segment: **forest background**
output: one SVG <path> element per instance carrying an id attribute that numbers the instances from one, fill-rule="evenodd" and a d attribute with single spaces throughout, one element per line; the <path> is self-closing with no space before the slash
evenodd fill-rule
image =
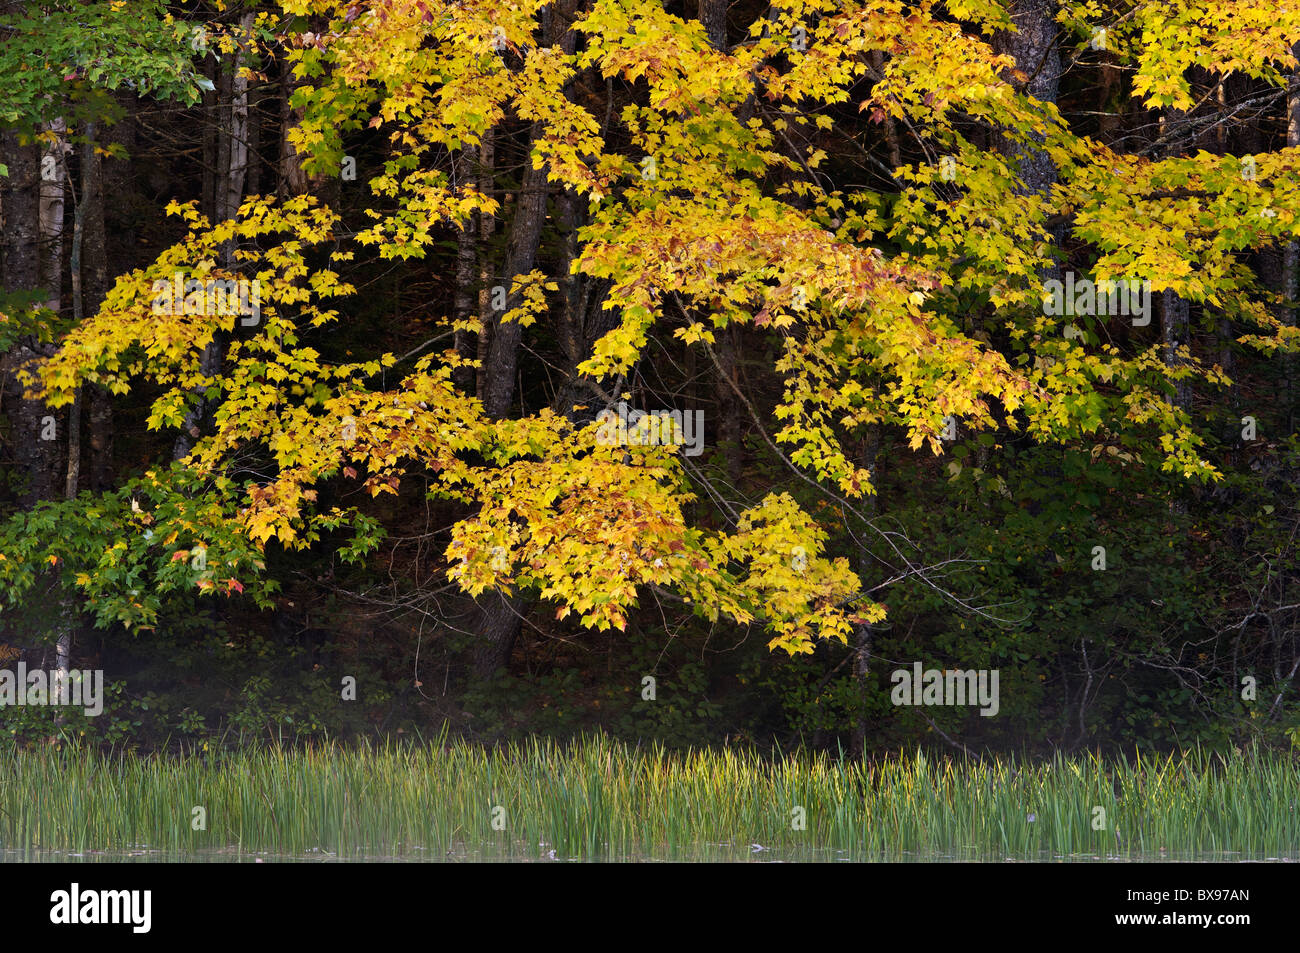
<path id="1" fill-rule="evenodd" d="M 33 706 L 0 712 L 4 730 L 26 741 L 64 734 L 145 746 L 224 739 L 458 733 L 475 740 L 593 730 L 676 746 L 747 742 L 870 752 L 920 744 L 968 750 L 1293 743 L 1300 734 L 1300 509 L 1294 354 L 1300 256 L 1300 9 L 1290 0 L 1123 2 L 624 0 L 193 3 L 0 3 L 0 377 L 0 665 L 105 671 L 110 691 L 102 717 Z M 999 712 L 892 704 L 891 672 L 924 668 L 999 671 Z M 673 444 L 662 415 L 608 437 L 619 407 L 703 420 L 701 454 Z"/>

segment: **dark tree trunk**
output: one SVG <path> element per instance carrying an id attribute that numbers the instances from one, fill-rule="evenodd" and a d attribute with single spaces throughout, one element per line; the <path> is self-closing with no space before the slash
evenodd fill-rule
<path id="1" fill-rule="evenodd" d="M 535 169 L 531 157 L 534 143 L 543 130 L 535 123 L 530 132 L 525 171 L 510 228 L 503 279 L 507 283 L 506 312 L 516 308 L 523 299 L 509 287 L 514 277 L 530 272 L 534 267 L 546 218 L 547 201 L 550 194 L 546 165 Z M 508 667 L 528 602 L 522 596 L 497 593 L 483 597 L 477 631 L 479 638 L 473 658 L 475 673 L 481 678 Z M 487 359 L 481 396 L 485 413 L 494 418 L 508 416 L 515 397 L 521 327 L 517 322 L 501 321 L 502 314 L 495 314 L 487 347 Z M 549 44 L 559 44 L 569 51 L 574 50 L 574 38 L 563 17 L 547 14 L 543 20 L 544 34 Z M 560 4 L 561 12 L 571 13 L 573 8 L 571 0 Z"/>
<path id="2" fill-rule="evenodd" d="M 19 495 L 20 506 L 29 507 L 38 501 L 56 498 L 58 483 L 60 450 L 55 416 L 42 401 L 27 399 L 24 394 L 28 386 L 22 375 L 33 374 L 51 350 L 29 338 L 11 350 L 0 365 L 4 384 L 3 398 L 11 430 L 10 439 L 13 464 L 26 475 L 25 485 Z M 36 145 L 21 145 L 15 131 L 0 132 L 0 160 L 8 165 L 9 177 L 0 180 L 0 200 L 3 204 L 3 285 L 9 291 L 36 291 L 40 274 L 40 151 Z"/>
<path id="3" fill-rule="evenodd" d="M 510 229 L 503 280 L 507 289 L 505 313 L 518 307 L 522 299 L 511 287 L 515 277 L 528 273 L 533 269 L 546 216 L 546 204 L 550 189 L 545 165 L 539 169 L 533 168 L 531 159 L 526 159 L 527 166 Z M 502 418 L 508 414 L 515 396 L 519 346 L 522 328 L 517 321 L 502 321 L 504 314 L 498 313 L 494 317 L 491 339 L 489 343 L 483 401 L 485 411 L 491 418 Z M 541 126 L 535 126 L 530 134 L 529 149 L 541 133 Z"/>
<path id="4" fill-rule="evenodd" d="M 209 158 L 208 150 L 212 149 L 211 162 L 205 160 L 205 168 L 215 168 L 216 173 L 211 184 L 209 215 L 217 222 L 235 218 L 243 200 L 248 162 L 247 132 L 249 124 L 247 78 L 242 75 L 245 57 L 242 49 L 229 63 L 218 67 L 217 96 L 210 112 L 216 119 L 214 135 L 205 138 L 205 159 Z M 173 459 L 180 460 L 188 455 L 201 435 L 203 427 L 215 409 L 212 401 L 200 395 L 185 417 L 182 429 L 173 447 Z M 218 378 L 224 367 L 226 345 L 223 332 L 218 331 L 203 351 L 200 361 L 201 374 L 209 378 Z M 229 271 L 235 270 L 234 246 L 232 242 L 221 250 L 222 267 Z M 242 23 L 246 30 L 251 24 L 251 16 L 246 16 Z"/>
<path id="5" fill-rule="evenodd" d="M 728 0 L 699 0 L 699 19 L 712 45 L 716 48 L 723 51 L 727 50 L 726 17 L 728 6 Z"/>
<path id="6" fill-rule="evenodd" d="M 1162 319 L 1163 359 L 1166 366 L 1172 370 L 1186 365 L 1187 361 L 1180 353 L 1180 348 L 1187 346 L 1190 331 L 1189 302 L 1172 291 L 1166 290 L 1162 297 Z M 1185 409 L 1189 406 L 1191 397 L 1189 384 L 1185 380 L 1174 383 L 1174 391 L 1171 401 L 1175 406 Z"/>
<path id="7" fill-rule="evenodd" d="M 102 203 L 97 192 L 100 180 L 97 170 L 99 160 L 94 147 L 96 128 L 94 123 L 87 122 L 83 133 L 85 137 L 80 163 L 81 189 L 75 213 L 70 259 L 70 284 L 74 322 L 79 325 L 86 316 L 86 271 L 83 267 L 83 254 L 88 216 L 98 214 L 102 223 Z M 65 684 L 70 672 L 73 646 L 81 621 L 79 598 L 74 590 L 65 586 L 61 597 L 62 626 L 57 643 L 56 656 L 57 686 Z M 75 500 L 80 488 L 81 470 L 81 447 L 82 388 L 78 387 L 68 413 L 68 449 L 64 493 L 65 500 Z M 63 717 L 60 713 L 55 724 L 63 724 Z"/>
<path id="8" fill-rule="evenodd" d="M 1012 19 L 1018 31 L 999 34 L 995 39 L 995 48 L 1000 52 L 1014 56 L 1018 70 L 1027 76 L 1023 82 L 1016 80 L 1013 85 L 1043 103 L 1055 103 L 1058 97 L 1061 68 L 1060 52 L 1057 42 L 1056 5 L 1054 0 L 1026 0 L 1015 6 Z M 1049 155 L 1042 150 L 1016 144 L 1007 144 L 1006 148 L 1019 157 L 1021 178 L 1027 192 L 1046 192 L 1057 180 L 1057 172 Z"/>
<path id="9" fill-rule="evenodd" d="M 484 593 L 479 603 L 480 609 L 476 630 L 477 637 L 472 659 L 475 675 L 480 678 L 488 678 L 508 667 L 522 624 L 522 613 L 526 605 L 525 600 L 517 595 L 508 595 L 498 592 Z"/>
<path id="10" fill-rule="evenodd" d="M 737 498 L 744 465 L 743 432 L 743 415 L 745 411 L 737 396 L 735 388 L 739 383 L 737 376 L 741 347 L 739 328 L 733 325 L 715 330 L 715 353 L 717 358 L 719 378 L 714 386 L 718 420 L 715 430 L 720 448 L 724 455 L 728 480 L 733 498 Z M 728 51 L 726 24 L 728 0 L 699 0 L 699 19 L 712 45 L 722 52 Z"/>
<path id="11" fill-rule="evenodd" d="M 1300 295 L 1300 242 L 1292 241 L 1285 245 L 1282 264 L 1282 289 L 1287 302 L 1282 318 L 1284 324 L 1292 328 L 1297 324 L 1297 312 L 1295 303 Z M 1290 75 L 1288 86 L 1288 104 L 1287 147 L 1300 146 L 1300 71 Z M 1283 358 L 1285 382 L 1284 391 L 1284 402 L 1289 432 L 1295 428 L 1295 380 L 1296 361 L 1294 355 L 1287 353 Z M 1300 57 L 1300 43 L 1292 51 Z"/>
<path id="12" fill-rule="evenodd" d="M 1161 324 L 1163 348 L 1162 358 L 1166 366 L 1172 370 L 1183 366 L 1187 363 L 1178 350 L 1190 345 L 1190 306 L 1187 300 L 1170 289 L 1162 293 Z M 1160 119 L 1161 134 L 1171 137 L 1164 154 L 1171 157 L 1179 155 L 1181 150 L 1173 133 L 1177 123 L 1186 114 L 1176 110 L 1171 110 Z M 1174 406 L 1185 409 L 1189 406 L 1191 398 L 1190 387 L 1186 381 L 1178 381 L 1174 385 L 1170 401 Z"/>
<path id="13" fill-rule="evenodd" d="M 277 197 L 282 198 L 304 194 L 308 190 L 309 180 L 302 166 L 302 157 L 289 139 L 289 133 L 295 124 L 295 117 L 290 100 L 297 83 L 292 71 L 292 67 L 286 58 L 282 64 L 279 88 L 279 148 L 277 186 Z"/>
<path id="14" fill-rule="evenodd" d="M 86 189 L 81 261 L 83 307 L 86 315 L 95 315 L 108 291 L 108 267 L 104 196 L 105 173 L 102 158 L 94 154 L 89 166 Z M 88 384 L 83 387 L 87 409 L 87 466 L 85 486 L 95 492 L 105 492 L 113 487 L 113 420 L 110 396 L 106 389 L 96 384 Z"/>
<path id="15" fill-rule="evenodd" d="M 577 368 L 592 351 L 595 342 L 616 327 L 619 321 L 618 312 L 605 310 L 602 306 L 604 295 L 602 283 L 572 272 L 571 266 L 578 254 L 577 231 L 585 222 L 583 199 L 575 192 L 568 190 L 557 196 L 556 205 L 563 250 L 558 271 L 562 300 L 558 317 L 559 331 L 558 336 L 563 353 L 565 378 L 552 400 L 552 409 L 578 423 L 593 421 L 601 409 L 598 394 L 584 383 Z"/>
<path id="16" fill-rule="evenodd" d="M 3 245 L 4 285 L 11 290 L 31 290 L 37 287 L 39 271 L 39 245 L 38 216 L 40 160 L 36 145 L 20 145 L 18 133 L 6 130 L 0 134 L 0 149 L 9 170 L 8 177 L 0 180 L 4 214 Z"/>
<path id="17" fill-rule="evenodd" d="M 853 675 L 861 700 L 870 697 L 868 687 L 873 646 L 874 628 L 869 622 L 855 626 Z M 879 486 L 877 475 L 881 431 L 877 425 L 871 425 L 863 442 L 861 455 L 864 467 L 869 471 L 871 481 L 877 492 L 862 501 L 861 511 L 870 519 L 878 514 Z M 858 532 L 859 543 L 855 568 L 864 589 L 869 588 L 868 580 L 873 569 L 871 557 L 864 543 L 872 531 L 868 525 L 862 525 Z M 860 758 L 865 754 L 869 723 L 865 706 L 860 712 L 851 737 L 850 753 L 853 758 Z"/>
<path id="18" fill-rule="evenodd" d="M 478 260 L 477 237 L 479 224 L 478 213 L 474 213 L 462 224 L 457 236 L 456 279 L 452 314 L 457 322 L 469 321 L 475 311 L 476 303 L 474 295 Z M 465 146 L 457 161 L 458 172 L 457 184 L 464 189 L 470 183 L 479 150 L 474 146 Z M 471 334 L 464 330 L 456 330 L 454 334 L 454 348 L 461 359 L 472 359 Z M 472 384 L 472 368 L 460 367 L 453 372 L 453 379 L 461 388 L 468 389 Z"/>

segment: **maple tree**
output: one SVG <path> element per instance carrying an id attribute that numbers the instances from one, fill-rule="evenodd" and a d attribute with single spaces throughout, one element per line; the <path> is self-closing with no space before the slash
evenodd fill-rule
<path id="1" fill-rule="evenodd" d="M 35 564 L 60 566 L 100 624 L 154 625 L 164 593 L 185 587 L 271 599 L 265 550 L 306 550 L 347 529 L 346 558 L 361 562 L 382 543 L 379 522 L 366 506 L 321 505 L 322 487 L 349 484 L 376 498 L 413 485 L 457 515 L 440 540 L 446 576 L 469 596 L 528 594 L 582 627 L 624 629 L 644 598 L 681 602 L 708 621 L 762 622 L 773 649 L 811 655 L 820 639 L 846 641 L 888 618 L 881 587 L 914 576 L 959 604 L 963 601 L 872 517 L 882 435 L 1007 493 L 988 456 L 1022 438 L 1211 484 L 1224 477 L 1183 389 L 1231 388 L 1230 372 L 1168 331 L 1177 301 L 1266 358 L 1296 347 L 1285 295 L 1261 289 L 1247 255 L 1297 239 L 1299 144 L 1239 155 L 1134 151 L 1085 132 L 1033 89 L 1041 63 L 1017 62 L 1005 38 L 1033 32 L 995 0 L 914 3 L 799 0 L 734 9 L 720 31 L 661 0 L 288 1 L 209 31 L 214 51 L 272 50 L 282 38 L 294 76 L 287 144 L 312 182 L 336 181 L 359 141 L 379 155 L 364 201 L 345 216 L 321 194 L 249 195 L 219 218 L 181 201 L 168 205 L 186 234 L 147 264 L 120 276 L 92 315 L 44 333 L 59 342 L 34 385 L 52 410 L 71 405 L 84 385 L 149 397 L 148 429 L 191 434 L 183 460 L 161 460 L 115 491 L 37 507 L 5 530 L 0 582 L 10 601 L 25 597 Z M 1297 66 L 1300 12 L 1293 4 L 1168 2 L 1138 4 L 1063 3 L 1044 23 L 1055 55 L 1098 56 L 1131 72 L 1128 93 L 1145 111 L 1195 111 L 1199 85 L 1238 76 L 1284 93 Z M 755 445 L 793 485 L 739 497 L 663 442 L 608 446 L 596 417 L 630 395 L 661 352 L 709 369 Z M 379 349 L 345 360 L 323 343 L 359 305 L 361 281 L 391 264 L 455 270 L 458 298 L 435 304 L 430 341 L 453 344 L 417 357 Z M 1161 323 L 1050 312 L 1045 283 L 1068 267 L 1098 283 L 1142 281 L 1162 304 Z M 176 275 L 203 283 L 257 282 L 259 314 L 156 305 Z M 866 187 L 844 170 L 860 139 L 906 134 L 909 142 Z M 544 400 L 519 383 L 529 348 L 556 343 L 563 382 Z M 835 542 L 850 530 L 892 550 L 890 565 L 875 565 Z M 737 333 L 769 383 L 760 391 L 734 370 Z M 116 84 L 103 54 L 62 82 Z M 483 237 L 495 220 L 507 226 L 498 275 Z M 496 148 L 520 164 L 511 181 L 488 158 Z M 185 574 L 198 545 L 212 570 Z M 976 460 L 952 446 L 956 433 L 980 448 Z M 172 70 L 166 59 L 145 64 L 154 79 Z M 93 13 L 121 28 L 112 3 Z"/>

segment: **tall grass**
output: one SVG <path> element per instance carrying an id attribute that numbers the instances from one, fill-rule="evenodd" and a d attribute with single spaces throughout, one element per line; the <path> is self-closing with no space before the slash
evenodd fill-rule
<path id="1" fill-rule="evenodd" d="M 920 753 L 876 764 L 806 754 L 772 758 L 730 749 L 669 753 L 658 747 L 634 748 L 598 736 L 566 745 L 538 741 L 498 749 L 444 741 L 420 746 L 238 750 L 201 757 L 107 755 L 86 749 L 0 751 L 0 850 L 25 852 L 153 850 L 188 855 L 227 849 L 287 856 L 321 852 L 342 857 L 546 857 L 595 859 L 743 857 L 761 845 L 772 856 L 833 859 L 909 858 L 1175 857 L 1237 852 L 1246 857 L 1296 857 L 1300 848 L 1300 774 L 1293 759 L 1259 753 L 1217 755 L 1196 751 L 1156 758 L 953 761 Z M 206 810 L 206 830 L 193 830 L 196 806 Z"/>

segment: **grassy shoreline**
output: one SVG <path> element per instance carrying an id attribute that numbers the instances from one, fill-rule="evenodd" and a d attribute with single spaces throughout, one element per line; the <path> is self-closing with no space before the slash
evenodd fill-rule
<path id="1" fill-rule="evenodd" d="M 412 746 L 239 750 L 196 756 L 105 755 L 90 748 L 0 752 L 0 851 L 159 851 L 177 856 L 227 851 L 422 859 L 474 855 L 518 859 L 671 859 L 682 854 L 744 855 L 754 845 L 802 859 L 902 859 L 920 854 L 969 859 L 1041 859 L 1062 856 L 1150 859 L 1236 852 L 1244 859 L 1300 858 L 1300 770 L 1293 757 L 1255 752 L 1223 756 L 1197 750 L 1159 757 L 949 760 L 918 753 L 875 765 L 799 753 L 775 759 L 731 749 L 673 753 L 594 737 L 566 745 L 542 741 L 493 749 L 457 742 Z M 206 830 L 193 830 L 196 807 L 206 813 Z"/>

